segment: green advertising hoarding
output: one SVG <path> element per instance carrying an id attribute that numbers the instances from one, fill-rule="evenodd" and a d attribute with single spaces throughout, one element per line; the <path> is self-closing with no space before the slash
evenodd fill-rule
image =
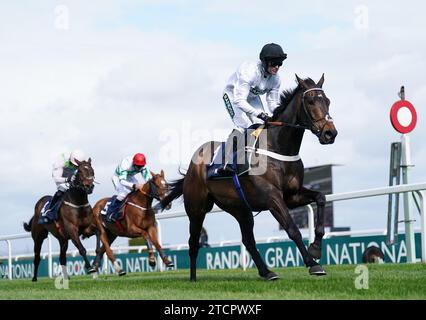
<path id="1" fill-rule="evenodd" d="M 362 254 L 367 247 L 376 246 L 383 251 L 385 258 L 384 263 L 406 263 L 406 249 L 404 235 L 400 235 L 398 244 L 394 246 L 387 246 L 385 235 L 373 235 L 375 236 L 351 237 L 347 236 L 324 239 L 321 260 L 322 265 L 339 264 L 357 264 L 362 263 Z M 256 246 L 269 268 L 279 268 L 297 266 L 303 266 L 303 260 L 293 241 L 280 241 L 282 242 L 261 243 Z M 242 267 L 240 258 L 241 250 L 240 245 L 205 248 L 200 248 L 197 264 L 198 268 L 211 269 L 233 269 Z M 115 254 L 117 261 L 127 272 L 152 272 L 160 270 L 158 265 L 154 268 L 150 267 L 148 261 L 148 253 L 139 253 Z M 33 274 L 33 267 L 32 260 L 13 261 L 12 270 L 14 279 L 23 278 L 31 278 Z M 163 250 L 175 264 L 175 269 L 189 269 L 189 264 L 188 250 L 167 250 Z M 79 257 L 67 257 L 67 267 L 70 275 L 82 275 L 86 274 L 83 260 Z M 58 257 L 52 257 L 52 273 L 54 277 L 60 275 L 61 271 Z M 48 263 L 46 258 L 40 262 L 39 277 L 48 277 Z M 420 260 L 421 252 L 421 236 L 419 232 L 415 235 L 416 249 L 416 257 Z M 0 266 L 0 273 L 4 278 L 8 273 L 8 264 L 6 260 Z M 247 267 L 251 268 L 255 267 L 250 255 L 246 252 Z M 107 269 L 110 274 L 115 271 L 110 262 Z M 95 257 L 89 257 L 90 261 Z"/>

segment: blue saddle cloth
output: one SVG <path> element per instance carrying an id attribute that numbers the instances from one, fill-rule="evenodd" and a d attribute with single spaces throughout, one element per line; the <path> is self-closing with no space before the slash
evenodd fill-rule
<path id="1" fill-rule="evenodd" d="M 62 202 L 62 198 L 56 203 L 54 207 L 48 210 L 51 201 L 53 197 L 49 196 L 41 211 L 41 215 L 38 221 L 38 224 L 47 224 L 52 223 L 57 219 L 59 208 Z"/>
<path id="2" fill-rule="evenodd" d="M 124 217 L 121 217 L 121 211 L 126 201 L 125 202 L 125 198 L 122 202 L 120 206 L 111 205 L 112 203 L 116 201 L 117 195 L 113 195 L 115 196 L 110 197 L 101 211 L 101 216 L 104 222 L 105 221 L 109 221 L 109 217 L 110 217 L 115 221 L 120 220 Z"/>
<path id="3" fill-rule="evenodd" d="M 222 166 L 225 161 L 225 142 L 222 142 L 213 154 L 211 159 L 211 163 L 207 165 L 207 179 L 211 180 L 212 179 L 216 178 L 223 179 L 230 178 L 228 177 L 223 177 L 216 171 Z"/>

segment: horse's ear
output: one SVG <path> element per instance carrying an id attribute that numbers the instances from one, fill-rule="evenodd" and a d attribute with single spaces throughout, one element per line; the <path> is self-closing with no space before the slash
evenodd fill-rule
<path id="1" fill-rule="evenodd" d="M 78 167 L 79 165 L 80 167 L 81 163 L 79 160 L 75 159 L 75 161 L 77 164 Z"/>
<path id="2" fill-rule="evenodd" d="M 91 158 L 89 156 L 88 162 L 91 166 Z"/>
<path id="3" fill-rule="evenodd" d="M 161 170 L 161 176 L 164 177 L 164 172 L 165 171 Z"/>
<path id="4" fill-rule="evenodd" d="M 322 88 L 324 81 L 324 74 L 323 72 L 321 79 L 318 81 L 317 86 L 320 88 Z"/>
<path id="5" fill-rule="evenodd" d="M 151 176 L 154 177 L 155 175 L 155 173 L 151 171 L 150 172 Z"/>
<path id="6" fill-rule="evenodd" d="M 306 89 L 307 87 L 303 79 L 299 78 L 297 74 L 295 74 L 297 82 L 299 85 Z"/>

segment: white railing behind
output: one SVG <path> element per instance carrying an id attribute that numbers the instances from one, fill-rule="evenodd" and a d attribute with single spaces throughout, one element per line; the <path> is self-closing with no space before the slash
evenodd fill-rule
<path id="1" fill-rule="evenodd" d="M 387 195 L 395 193 L 415 192 L 419 195 L 420 201 L 421 229 L 421 247 L 422 245 L 421 261 L 426 263 L 426 219 L 425 215 L 426 209 L 426 198 L 425 193 L 421 190 L 426 190 L 426 183 L 419 183 L 415 184 L 409 184 L 363 190 L 337 194 L 326 195 L 326 200 L 331 202 L 336 201 L 350 200 L 370 197 Z M 12 280 L 12 240 L 31 238 L 31 234 L 21 234 L 6 236 L 0 236 L 0 241 L 6 241 L 8 246 L 8 277 Z M 159 241 L 161 245 L 162 232 L 160 220 L 173 219 L 173 218 L 186 217 L 186 213 L 182 211 L 173 213 L 163 213 L 156 216 L 157 222 Z M 314 212 L 309 204 L 308 211 L 309 242 L 313 242 L 315 235 Z M 366 230 L 360 231 L 338 232 L 330 232 L 325 234 L 325 238 L 332 236 L 366 234 Z M 49 277 L 52 277 L 52 248 L 51 237 L 49 234 L 48 239 L 48 255 Z M 245 259 L 246 252 L 241 240 L 237 241 L 241 246 L 241 260 L 244 271 L 246 267 Z M 112 248 L 115 250 L 127 250 L 134 249 L 134 247 L 122 247 Z M 181 244 L 167 247 L 187 248 L 187 244 Z M 266 242 L 282 238 L 280 237 L 270 237 L 265 239 Z M 221 241 L 218 246 L 234 243 L 231 241 Z M 224 212 L 218 208 L 215 208 L 209 213 Z M 138 247 L 139 252 L 144 249 L 144 245 Z M 407 248 L 407 251 L 415 251 L 415 248 Z M 408 262 L 415 263 L 415 257 Z M 382 229 L 373 231 L 385 232 Z M 163 270 L 161 266 L 160 270 Z"/>

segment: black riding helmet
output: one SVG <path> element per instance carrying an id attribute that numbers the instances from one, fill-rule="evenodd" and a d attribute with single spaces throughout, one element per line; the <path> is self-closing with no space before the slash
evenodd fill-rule
<path id="1" fill-rule="evenodd" d="M 270 62 L 278 63 L 282 63 L 287 57 L 287 54 L 285 53 L 280 45 L 274 43 L 271 43 L 264 45 L 259 55 L 259 57 L 262 62 L 264 69 L 267 70 L 268 64 Z"/>

